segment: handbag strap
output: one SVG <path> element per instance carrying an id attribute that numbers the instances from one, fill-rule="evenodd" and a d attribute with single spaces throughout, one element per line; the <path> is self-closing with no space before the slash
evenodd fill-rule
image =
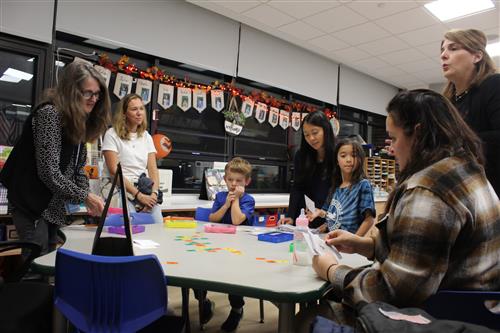
<path id="1" fill-rule="evenodd" d="M 119 179 L 121 185 L 120 187 L 120 191 L 123 210 L 123 216 L 125 231 L 126 238 L 132 249 L 132 240 L 130 222 L 128 211 L 127 201 L 125 192 L 126 190 L 124 185 L 122 168 L 120 163 L 118 163 L 117 170 L 115 176 L 114 176 L 112 185 L 107 198 L 106 203 L 99 222 L 94 239 L 92 253 L 94 253 L 101 235 L 104 225 L 107 214 L 115 188 Z"/>

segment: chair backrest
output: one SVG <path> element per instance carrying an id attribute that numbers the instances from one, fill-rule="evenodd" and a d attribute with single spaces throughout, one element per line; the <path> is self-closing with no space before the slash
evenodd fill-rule
<path id="1" fill-rule="evenodd" d="M 500 292 L 492 291 L 463 291 L 441 290 L 431 297 L 425 302 L 424 309 L 431 315 L 439 319 L 444 319 L 462 321 L 485 326 L 494 329 L 500 329 L 500 314 L 492 313 L 485 305 L 484 301 L 489 300 L 500 302 Z M 496 307 L 500 308 L 500 305 Z"/>
<path id="2" fill-rule="evenodd" d="M 200 221 L 209 221 L 209 216 L 211 212 L 211 209 L 209 208 L 197 207 L 195 213 L 195 220 Z"/>
<path id="3" fill-rule="evenodd" d="M 11 270 L 2 273 L 4 282 L 18 282 L 25 275 L 34 259 L 40 255 L 41 247 L 36 243 L 28 241 L 0 241 L 0 253 L 15 250 L 21 249 L 23 254 L 19 263 L 18 262 L 14 268 L 13 266 Z"/>
<path id="4" fill-rule="evenodd" d="M 98 256 L 80 253 L 64 249 L 59 249 L 56 254 L 54 304 L 69 321 L 79 330 L 90 333 L 95 332 L 135 332 L 151 323 L 166 314 L 167 304 L 167 298 L 166 281 L 163 270 L 156 256 L 150 255 L 119 257 Z"/>

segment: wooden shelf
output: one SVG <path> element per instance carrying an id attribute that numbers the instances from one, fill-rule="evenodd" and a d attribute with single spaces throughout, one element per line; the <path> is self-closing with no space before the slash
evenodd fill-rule
<path id="1" fill-rule="evenodd" d="M 396 178 L 396 165 L 394 160 L 390 159 L 383 159 L 379 157 L 365 157 L 364 170 L 366 175 L 368 179 L 371 183 L 373 187 L 378 187 L 378 188 L 387 192 L 391 192 L 395 186 Z"/>

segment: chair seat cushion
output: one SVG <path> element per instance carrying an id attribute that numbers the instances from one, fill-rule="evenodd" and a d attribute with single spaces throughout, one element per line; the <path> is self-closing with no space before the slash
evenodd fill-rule
<path id="1" fill-rule="evenodd" d="M 6 283 L 0 291 L 0 329 L 1 333 L 20 332 L 26 333 L 33 332 L 50 332 L 52 327 L 53 299 L 53 287 L 47 283 L 33 282 L 21 282 L 17 283 Z"/>

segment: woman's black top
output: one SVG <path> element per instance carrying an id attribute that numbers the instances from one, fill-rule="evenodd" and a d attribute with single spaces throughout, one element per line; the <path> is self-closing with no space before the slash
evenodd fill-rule
<path id="1" fill-rule="evenodd" d="M 500 195 L 500 74 L 493 74 L 486 79 L 478 86 L 473 88 L 461 98 L 453 101 L 466 122 L 479 137 L 482 141 L 486 161 L 485 166 L 486 175 L 499 197 Z"/>

